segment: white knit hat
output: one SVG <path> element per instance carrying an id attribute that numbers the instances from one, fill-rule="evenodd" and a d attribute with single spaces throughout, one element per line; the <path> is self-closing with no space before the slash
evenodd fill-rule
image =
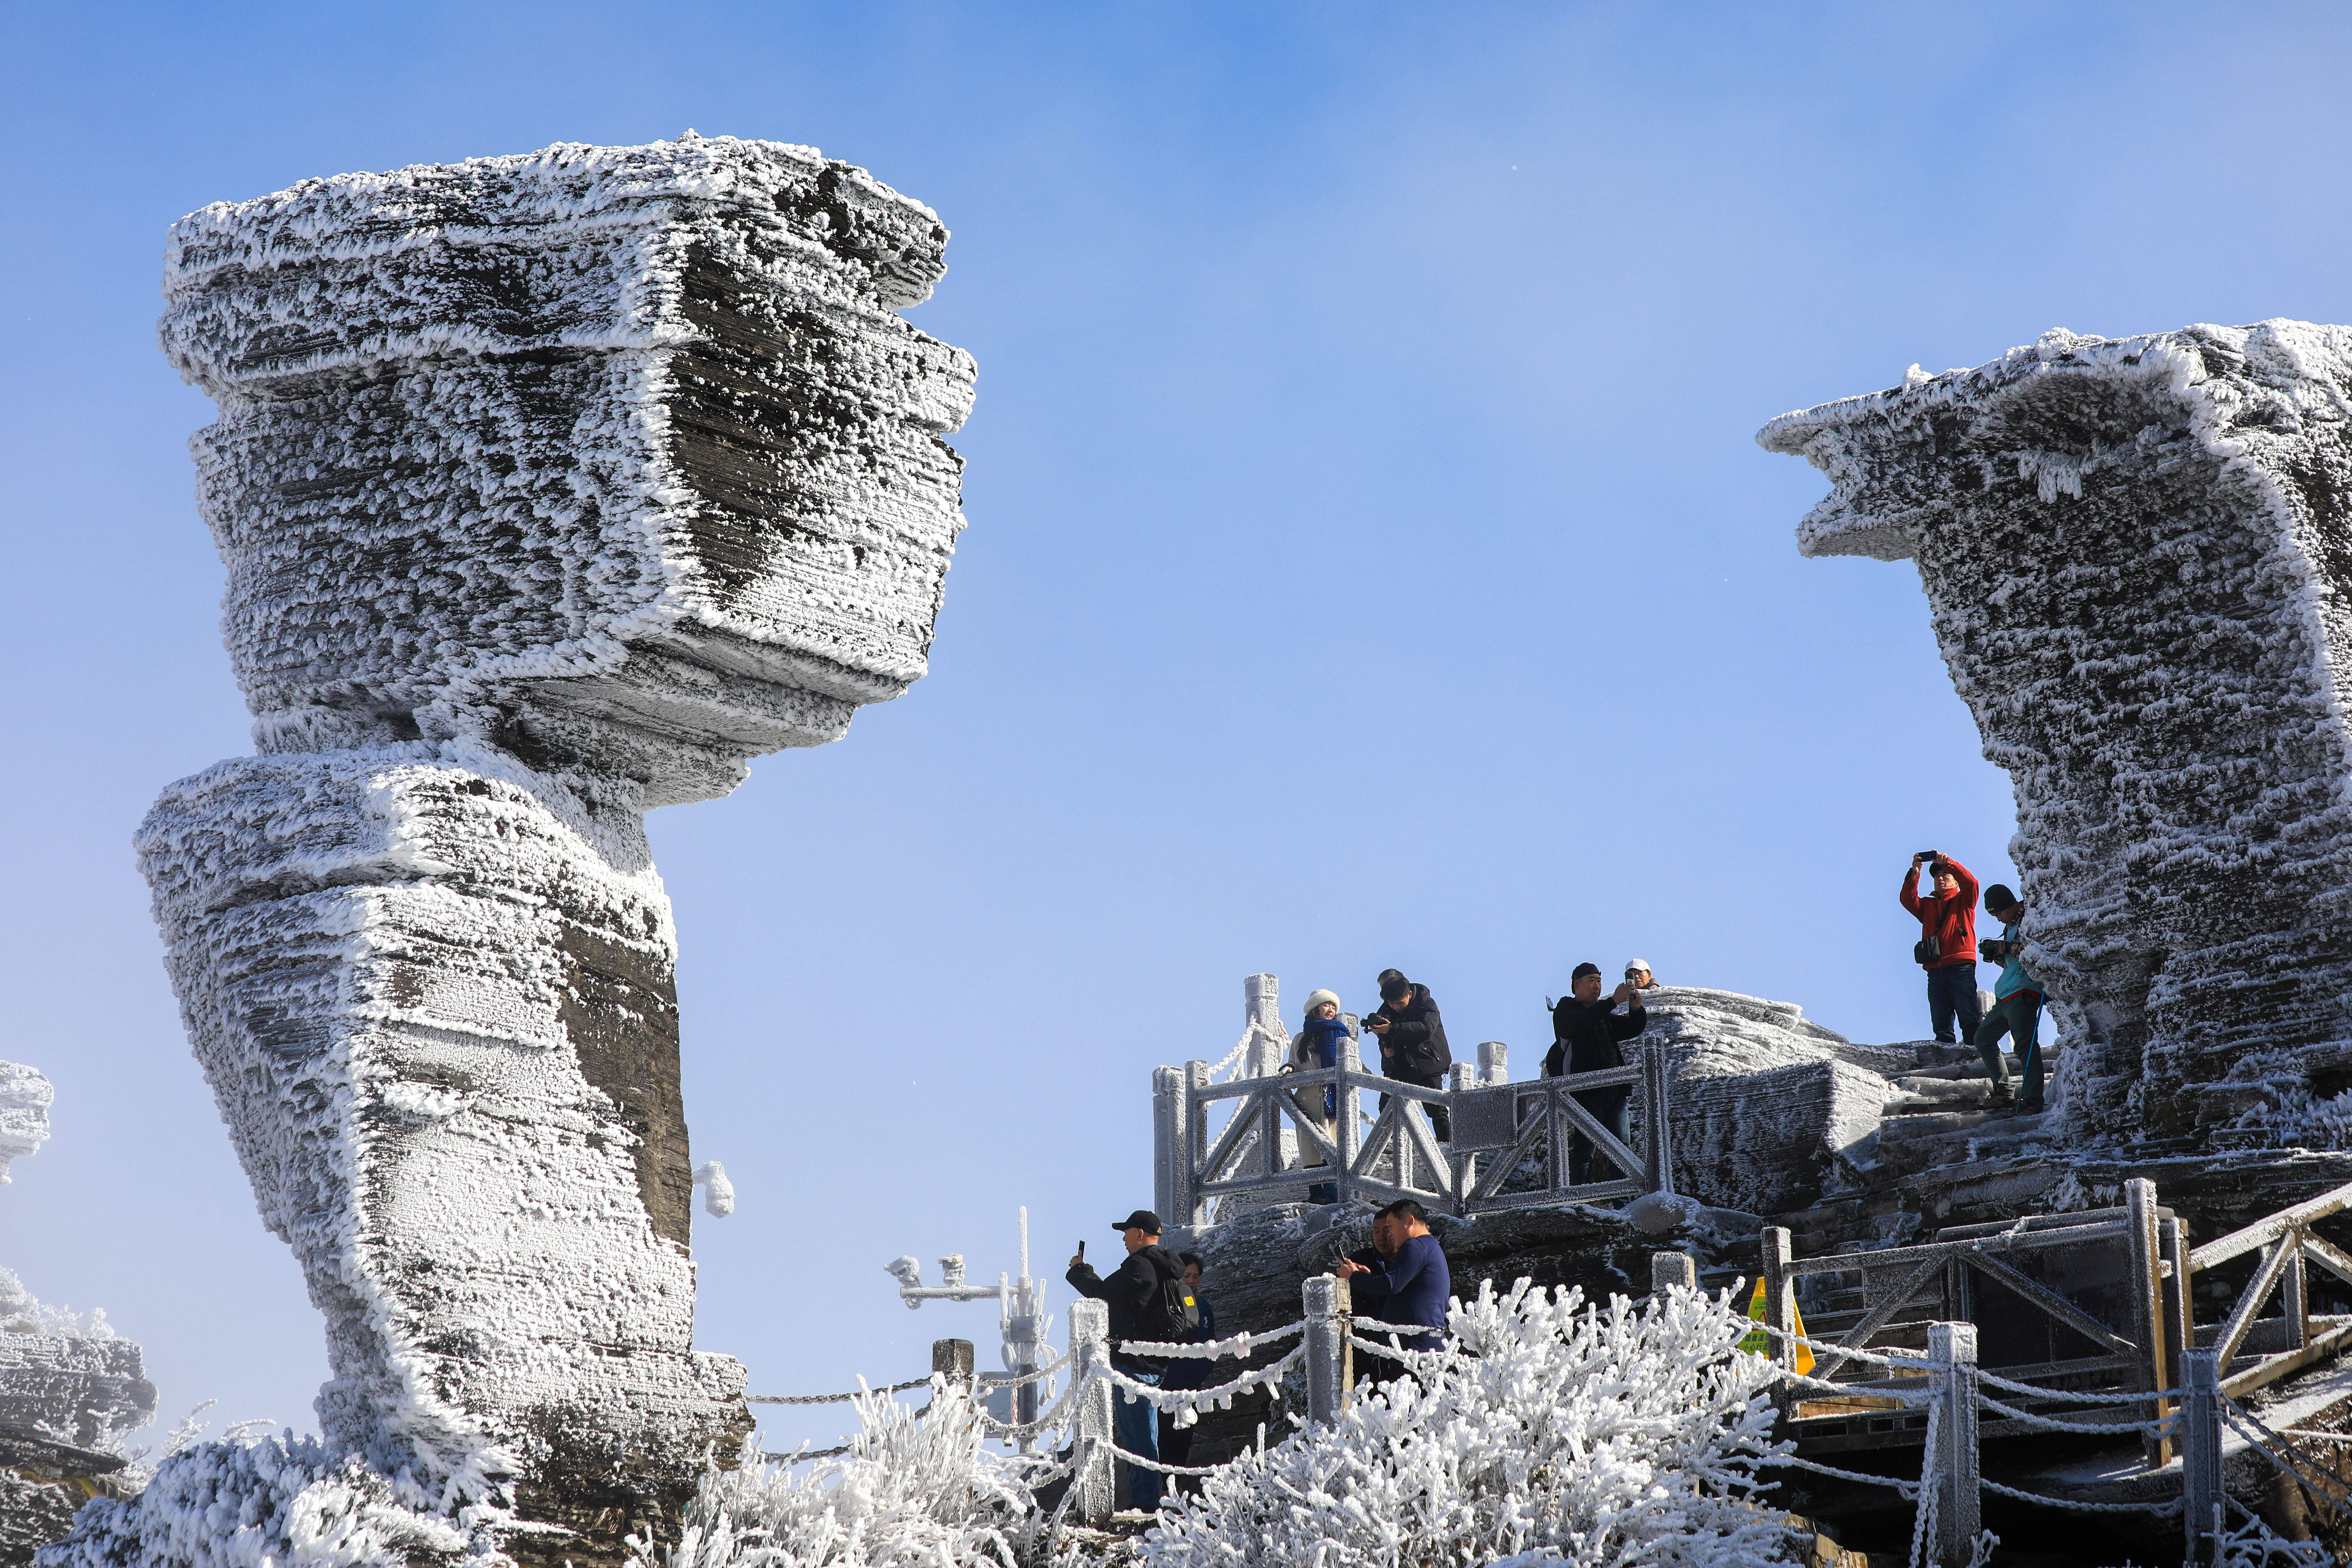
<path id="1" fill-rule="evenodd" d="M 1337 1007 L 1340 1000 L 1333 991 L 1319 989 L 1309 993 L 1305 1004 L 1305 1016 L 1311 1018 L 1319 1005 L 1328 1002 Z"/>

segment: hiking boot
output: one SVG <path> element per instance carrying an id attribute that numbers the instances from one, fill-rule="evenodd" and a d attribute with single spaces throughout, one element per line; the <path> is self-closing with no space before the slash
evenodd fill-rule
<path id="1" fill-rule="evenodd" d="M 1988 1109 L 1998 1110 L 2014 1109 L 2016 1104 L 2013 1093 L 2006 1085 L 1996 1085 L 1990 1092 L 1985 1102 Z"/>
<path id="2" fill-rule="evenodd" d="M 2043 1102 L 2037 1100 L 2021 1101 L 2017 1108 L 2021 1115 L 2035 1115 L 2043 1114 L 2045 1108 Z"/>

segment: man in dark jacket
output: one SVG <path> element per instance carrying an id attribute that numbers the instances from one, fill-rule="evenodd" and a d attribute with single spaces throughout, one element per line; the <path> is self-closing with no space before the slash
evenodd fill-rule
<path id="1" fill-rule="evenodd" d="M 1601 996 L 1602 974 L 1597 963 L 1580 963 L 1572 973 L 1571 994 L 1556 1004 L 1553 1014 L 1555 1041 L 1543 1063 L 1542 1076 L 1549 1079 L 1626 1066 L 1622 1042 L 1641 1035 L 1647 1022 L 1640 988 L 1629 980 L 1606 997 Z M 1616 1085 L 1573 1093 L 1572 1099 L 1622 1142 L 1630 1142 L 1630 1085 Z M 1582 1185 L 1590 1179 L 1594 1143 L 1580 1132 L 1570 1134 L 1570 1184 Z M 1627 1009 L 1623 1015 L 1615 1013 L 1621 1002 Z"/>
<path id="2" fill-rule="evenodd" d="M 1391 1203 L 1375 1219 L 1375 1248 L 1343 1258 L 1334 1271 L 1349 1282 L 1354 1306 L 1404 1331 L 1401 1343 L 1409 1350 L 1434 1351 L 1440 1348 L 1450 1299 L 1450 1268 L 1440 1245 L 1427 1226 L 1425 1210 L 1412 1199 Z"/>
<path id="3" fill-rule="evenodd" d="M 1081 1254 L 1073 1257 L 1066 1279 L 1080 1294 L 1108 1303 L 1112 1367 L 1138 1381 L 1156 1384 L 1164 1363 L 1160 1360 L 1129 1354 L 1121 1348 L 1123 1341 L 1160 1339 L 1162 1326 L 1155 1321 L 1163 1283 L 1182 1279 L 1184 1266 L 1177 1255 L 1160 1245 L 1161 1224 L 1154 1212 L 1139 1209 L 1113 1227 L 1122 1233 L 1128 1258 L 1108 1279 L 1100 1278 Z M 1158 1459 L 1156 1407 L 1119 1389 L 1114 1394 L 1114 1441 L 1129 1454 Z M 1163 1484 L 1160 1473 L 1139 1465 L 1129 1466 L 1129 1506 L 1148 1512 L 1158 1510 Z"/>
<path id="4" fill-rule="evenodd" d="M 1379 976 L 1381 1008 L 1363 1017 L 1362 1025 L 1379 1039 L 1382 1069 L 1386 1076 L 1424 1088 L 1442 1089 L 1453 1060 L 1440 1015 L 1427 988 L 1407 980 L 1400 972 L 1390 968 Z M 1440 1142 L 1450 1142 L 1450 1117 L 1441 1106 L 1428 1106 L 1427 1110 L 1433 1132 Z M 1384 1110 L 1390 1098 L 1383 1095 L 1381 1104 Z"/>

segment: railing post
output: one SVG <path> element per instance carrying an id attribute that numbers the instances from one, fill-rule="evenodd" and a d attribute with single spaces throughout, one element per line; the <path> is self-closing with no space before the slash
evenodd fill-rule
<path id="1" fill-rule="evenodd" d="M 1152 1069 L 1155 1209 L 1168 1225 L 1189 1226 L 1192 1220 L 1186 1206 L 1189 1144 L 1185 1123 L 1190 1106 L 1183 1073 L 1178 1068 L 1163 1066 Z"/>
<path id="2" fill-rule="evenodd" d="M 1076 1452 L 1084 1461 L 1071 1479 L 1076 1510 L 1084 1522 L 1099 1527 L 1114 1510 L 1114 1463 L 1113 1385 L 1101 1374 L 1108 1369 L 1108 1303 L 1080 1299 L 1070 1308 L 1071 1372 L 1076 1402 L 1075 1430 Z"/>
<path id="3" fill-rule="evenodd" d="M 1508 1047 L 1504 1041 L 1481 1042 L 1477 1047 L 1478 1063 L 1477 1080 L 1480 1085 L 1494 1085 L 1508 1081 Z"/>
<path id="4" fill-rule="evenodd" d="M 1646 1041 L 1643 1049 L 1643 1109 L 1646 1180 L 1649 1192 L 1668 1194 L 1674 1194 L 1668 1104 L 1666 1046 L 1663 1041 Z"/>
<path id="5" fill-rule="evenodd" d="M 1697 1279 L 1695 1258 L 1678 1250 L 1652 1253 L 1651 1264 L 1652 1295 L 1664 1295 L 1670 1288 L 1696 1289 Z"/>
<path id="6" fill-rule="evenodd" d="M 1932 1458 L 1936 1484 L 1936 1538 L 1930 1548 L 1942 1568 L 1969 1568 L 1981 1525 L 1979 1478 L 1979 1420 L 1976 1326 L 1968 1322 L 1940 1322 L 1928 1325 L 1928 1349 L 1938 1402 L 1937 1448 Z"/>
<path id="7" fill-rule="evenodd" d="M 945 1374 L 950 1383 L 970 1393 L 974 1382 L 975 1354 L 973 1342 L 959 1339 L 934 1340 L 931 1349 L 931 1370 L 934 1375 Z"/>
<path id="8" fill-rule="evenodd" d="M 1336 1040 L 1336 1063 L 1339 1072 L 1334 1100 L 1334 1142 L 1338 1156 L 1335 1173 L 1336 1202 L 1345 1205 L 1352 1200 L 1354 1167 L 1360 1147 L 1360 1097 L 1349 1077 L 1360 1071 L 1356 1038 L 1342 1035 Z"/>
<path id="9" fill-rule="evenodd" d="M 2129 1258 L 2126 1286 L 2130 1292 L 2128 1332 L 2144 1352 L 2139 1373 L 2148 1380 L 2141 1385 L 2152 1393 L 2169 1387 L 2160 1276 L 2156 1187 L 2151 1180 L 2133 1177 L 2124 1184 Z M 2165 1439 L 2152 1433 L 2142 1433 L 2143 1457 L 2151 1468 L 2165 1464 L 2167 1457 Z M 2145 1408 L 2144 1421 L 2160 1423 L 2166 1415 L 2164 1400 L 2153 1399 Z"/>
<path id="10" fill-rule="evenodd" d="M 1769 1331 L 1767 1352 L 1783 1368 L 1793 1373 L 1796 1364 L 1795 1318 L 1792 1281 L 1787 1272 L 1791 1252 L 1791 1233 L 1784 1227 L 1765 1226 L 1761 1233 L 1761 1274 L 1765 1290 L 1765 1326 Z M 1785 1380 L 1778 1384 L 1776 1396 L 1785 1414 L 1793 1412 L 1798 1402 L 1794 1389 Z"/>
<path id="11" fill-rule="evenodd" d="M 2217 1561 L 2222 1495 L 2220 1371 L 2215 1352 L 2191 1349 L 2184 1353 L 2184 1397 L 2179 1436 L 2183 1468 L 2185 1562 L 2192 1568 L 2205 1568 Z"/>
<path id="12" fill-rule="evenodd" d="M 1454 1155 L 1450 1144 L 1447 1149 L 1450 1169 L 1444 1173 L 1447 1196 L 1454 1213 L 1465 1214 L 1471 1194 L 1475 1189 L 1478 1157 L 1475 1153 Z M 1450 1092 L 1456 1095 L 1466 1092 L 1476 1085 L 1476 1072 L 1466 1063 L 1454 1063 L 1449 1070 L 1447 1084 Z M 1448 1103 L 1449 1120 L 1457 1119 L 1459 1112 L 1455 1106 Z"/>
<path id="13" fill-rule="evenodd" d="M 1213 1068 L 1207 1061 L 1196 1058 L 1187 1060 L 1184 1069 L 1187 1088 L 1184 1135 L 1189 1152 L 1182 1168 L 1186 1173 L 1188 1207 L 1179 1210 L 1179 1223 L 1197 1226 L 1206 1222 L 1206 1205 L 1198 1194 L 1209 1152 L 1207 1117 L 1197 1092 L 1210 1087 Z"/>
<path id="14" fill-rule="evenodd" d="M 1306 1279 L 1303 1287 L 1306 1325 L 1306 1367 L 1310 1420 L 1320 1423 L 1337 1423 L 1346 1413 L 1352 1379 L 1352 1346 L 1349 1340 L 1350 1288 L 1345 1280 L 1328 1274 Z"/>
<path id="15" fill-rule="evenodd" d="M 1254 1035 L 1244 1060 L 1248 1077 L 1267 1077 L 1278 1072 L 1281 1067 L 1279 1045 L 1285 1036 L 1279 1015 L 1278 978 L 1271 973 L 1251 974 L 1244 979 L 1245 1019 Z"/>

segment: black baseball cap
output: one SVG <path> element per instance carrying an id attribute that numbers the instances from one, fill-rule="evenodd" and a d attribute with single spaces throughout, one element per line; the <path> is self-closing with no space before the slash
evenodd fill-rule
<path id="1" fill-rule="evenodd" d="M 1153 1211 L 1138 1209 L 1122 1221 L 1115 1222 L 1112 1228 L 1121 1233 L 1129 1228 L 1139 1228 L 1150 1234 L 1159 1235 L 1162 1229 L 1160 1218 Z"/>

